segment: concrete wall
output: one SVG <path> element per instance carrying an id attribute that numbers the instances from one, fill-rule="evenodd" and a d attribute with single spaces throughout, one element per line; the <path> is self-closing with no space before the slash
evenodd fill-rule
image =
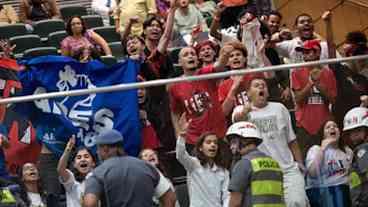
<path id="1" fill-rule="evenodd" d="M 315 29 L 317 33 L 323 36 L 325 34 L 322 19 L 321 21 L 320 17 L 325 10 L 333 10 L 333 28 L 335 36 L 335 40 L 337 44 L 341 44 L 347 32 L 357 30 L 364 31 L 368 36 L 368 0 L 347 0 L 343 1 L 339 0 L 274 0 L 274 4 L 275 8 L 283 14 L 284 18 L 283 23 L 285 23 L 289 28 L 293 28 L 295 18 L 298 14 L 303 13 L 307 13 L 311 15 L 315 21 Z"/>

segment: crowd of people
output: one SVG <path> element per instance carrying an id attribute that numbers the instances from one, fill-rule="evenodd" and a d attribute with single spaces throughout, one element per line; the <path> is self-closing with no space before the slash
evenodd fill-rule
<path id="1" fill-rule="evenodd" d="M 230 76 L 226 78 L 183 82 L 160 86 L 138 89 L 139 114 L 142 126 L 142 149 L 138 158 L 128 156 L 121 147 L 125 139 L 117 130 L 110 130 L 96 136 L 97 155 L 84 146 L 76 146 L 76 137 L 71 137 L 61 157 L 56 157 L 43 143 L 38 163 L 25 163 L 17 175 L 11 175 L 6 171 L 4 153 L 8 140 L 4 132 L 0 138 L 1 153 L 3 160 L 0 164 L 0 174 L 3 185 L 0 205 L 41 207 L 45 206 L 90 207 L 104 206 L 117 207 L 186 206 L 176 194 L 169 162 L 165 162 L 165 152 L 175 150 L 177 160 L 186 171 L 189 206 L 194 207 L 222 206 L 237 207 L 243 206 L 302 207 L 367 207 L 368 201 L 368 61 L 364 59 L 348 62 L 317 65 L 278 71 L 256 72 Z M 136 81 L 147 81 L 181 76 L 186 77 L 242 69 L 250 71 L 255 68 L 291 63 L 311 62 L 330 58 L 355 56 L 368 54 L 367 37 L 362 31 L 352 31 L 347 34 L 341 50 L 337 51 L 332 24 L 332 12 L 327 11 L 320 15 L 326 32 L 324 39 L 314 31 L 314 22 L 311 15 L 304 13 L 298 15 L 292 28 L 281 27 L 283 16 L 269 7 L 266 1 L 242 1 L 236 5 L 229 5 L 228 1 L 150 0 L 119 1 L 111 0 L 92 0 L 92 10 L 102 16 L 106 25 L 113 23 L 120 36 L 126 58 L 140 62 L 140 71 Z M 112 52 L 104 38 L 91 29 L 87 29 L 81 16 L 74 16 L 66 20 L 67 37 L 61 42 L 61 55 L 69 56 L 83 62 L 98 58 L 102 55 L 112 56 Z M 22 0 L 19 20 L 14 9 L 6 5 L 0 6 L 0 21 L 5 24 L 12 24 L 20 21 L 27 24 L 31 32 L 33 23 L 42 19 L 61 18 L 55 0 Z M 9 58 L 14 47 L 2 40 L 3 58 Z M 171 47 L 181 47 L 176 61 L 171 54 Z"/>

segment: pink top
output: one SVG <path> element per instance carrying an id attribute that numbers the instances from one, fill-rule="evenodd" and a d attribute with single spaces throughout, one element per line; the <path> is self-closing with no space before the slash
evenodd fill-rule
<path id="1" fill-rule="evenodd" d="M 83 50 L 84 55 L 82 56 L 90 56 L 91 54 L 92 49 L 95 47 L 94 42 L 92 39 L 92 32 L 91 30 L 87 30 L 85 34 L 80 38 L 76 38 L 72 36 L 67 36 L 66 39 L 65 37 L 61 43 L 61 49 L 64 50 L 70 51 L 70 56 L 74 57 L 76 55 L 82 51 Z"/>

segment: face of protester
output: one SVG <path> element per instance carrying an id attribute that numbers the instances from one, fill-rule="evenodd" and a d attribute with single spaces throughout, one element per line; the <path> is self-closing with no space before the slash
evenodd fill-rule
<path id="1" fill-rule="evenodd" d="M 80 173 L 84 175 L 86 175 L 93 170 L 95 166 L 95 162 L 93 159 L 92 155 L 85 149 L 82 149 L 78 151 L 74 159 L 74 168 Z"/>
<path id="2" fill-rule="evenodd" d="M 184 72 L 194 71 L 197 69 L 198 65 L 198 58 L 195 50 L 191 47 L 182 48 L 179 54 L 179 63 L 182 68 Z"/>
<path id="3" fill-rule="evenodd" d="M 267 105 L 267 100 L 269 96 L 268 88 L 267 87 L 267 83 L 262 79 L 253 79 L 250 84 L 250 86 L 248 90 L 248 95 L 252 103 L 255 107 L 261 108 Z"/>
<path id="4" fill-rule="evenodd" d="M 146 27 L 145 32 L 146 37 L 150 40 L 158 41 L 161 38 L 162 34 L 162 30 L 161 26 L 159 22 L 155 20 L 153 20 L 150 25 Z"/>
<path id="5" fill-rule="evenodd" d="M 308 62 L 309 61 L 315 61 L 320 60 L 321 49 L 317 47 L 316 48 L 310 49 L 304 49 L 303 52 L 303 57 L 304 61 Z"/>
<path id="6" fill-rule="evenodd" d="M 38 170 L 35 164 L 31 163 L 27 163 L 23 165 L 22 170 L 22 178 L 23 182 L 35 182 L 39 180 L 40 179 Z"/>
<path id="7" fill-rule="evenodd" d="M 279 31 L 281 20 L 281 18 L 279 16 L 275 15 L 270 15 L 268 18 L 267 23 L 270 30 L 271 34 L 273 34 Z"/>
<path id="8" fill-rule="evenodd" d="M 300 37 L 305 40 L 313 39 L 314 27 L 312 20 L 312 18 L 308 16 L 300 16 L 297 21 L 296 27 L 298 31 Z"/>
<path id="9" fill-rule="evenodd" d="M 340 136 L 340 131 L 337 125 L 334 121 L 329 121 L 324 125 L 323 132 L 324 139 L 327 138 L 338 140 L 339 140 Z"/>
<path id="10" fill-rule="evenodd" d="M 201 47 L 199 51 L 199 55 L 198 55 L 200 60 L 204 63 L 206 64 L 210 64 L 214 62 L 215 61 L 215 57 L 216 53 L 214 49 L 209 45 L 205 45 Z"/>
<path id="11" fill-rule="evenodd" d="M 142 53 L 144 49 L 144 44 L 140 41 L 138 37 L 133 37 L 135 38 L 132 38 L 127 41 L 127 46 L 126 44 L 127 50 L 127 54 L 128 52 L 129 56 L 138 55 Z"/>
<path id="12" fill-rule="evenodd" d="M 241 28 L 246 24 L 251 21 L 255 18 L 255 15 L 251 14 L 253 13 L 246 12 L 241 18 L 240 16 L 239 23 L 241 27 Z"/>
<path id="13" fill-rule="evenodd" d="M 238 69 L 242 69 L 246 67 L 247 62 L 247 58 L 245 57 L 244 56 L 242 51 L 237 49 L 234 49 L 230 54 L 230 56 L 228 60 L 228 64 L 231 69 L 233 70 Z"/>
<path id="14" fill-rule="evenodd" d="M 146 161 L 154 166 L 158 166 L 159 162 L 159 160 L 157 154 L 154 150 L 150 149 L 145 149 L 141 154 L 141 159 Z"/>
<path id="15" fill-rule="evenodd" d="M 82 33 L 83 28 L 82 21 L 80 18 L 76 17 L 74 17 L 71 21 L 71 30 L 74 35 L 78 35 Z"/>
<path id="16" fill-rule="evenodd" d="M 146 89 L 144 88 L 139 88 L 137 94 L 138 92 L 138 103 L 141 104 L 145 103 L 146 99 Z"/>
<path id="17" fill-rule="evenodd" d="M 358 127 L 360 128 L 356 128 L 349 131 L 349 136 L 350 140 L 353 145 L 353 146 L 357 146 L 364 143 L 368 141 L 368 137 L 367 130 L 365 127 Z"/>
<path id="18" fill-rule="evenodd" d="M 206 157 L 210 159 L 214 159 L 216 157 L 218 150 L 218 139 L 216 135 L 211 135 L 213 134 L 206 136 L 206 138 L 204 138 L 204 140 L 200 148 L 199 149 Z"/>

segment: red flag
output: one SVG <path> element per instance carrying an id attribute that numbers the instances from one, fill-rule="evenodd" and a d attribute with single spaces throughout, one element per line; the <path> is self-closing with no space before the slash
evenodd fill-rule
<path id="1" fill-rule="evenodd" d="M 11 109 L 11 105 L 0 105 L 0 123 L 8 128 L 8 135 L 10 146 L 9 148 L 5 149 L 6 162 L 9 173 L 13 174 L 16 173 L 16 169 L 22 165 L 27 162 L 36 162 L 41 148 L 36 139 L 34 130 L 31 123 Z M 21 83 L 19 82 L 17 77 L 17 73 L 20 69 L 15 60 L 7 58 L 2 58 L 0 61 L 0 97 L 5 98 L 13 96 L 22 89 Z"/>

